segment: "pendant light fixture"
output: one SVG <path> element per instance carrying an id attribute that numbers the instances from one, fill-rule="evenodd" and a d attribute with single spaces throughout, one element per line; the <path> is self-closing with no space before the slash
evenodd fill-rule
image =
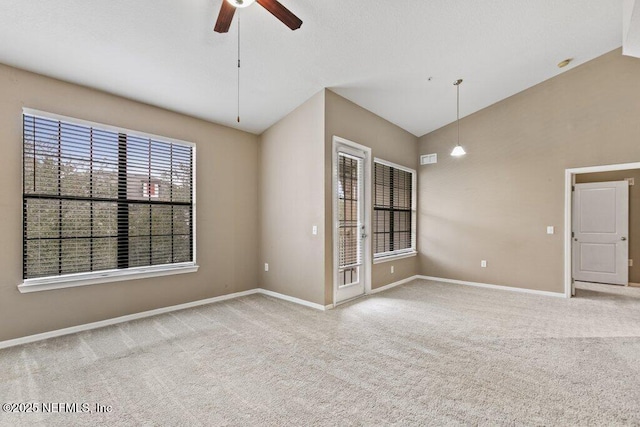
<path id="1" fill-rule="evenodd" d="M 466 151 L 464 149 L 460 144 L 460 117 L 459 108 L 460 104 L 459 95 L 459 91 L 460 85 L 463 81 L 462 79 L 458 79 L 453 83 L 457 90 L 457 144 L 451 152 L 451 156 L 457 157 L 465 155 Z"/>

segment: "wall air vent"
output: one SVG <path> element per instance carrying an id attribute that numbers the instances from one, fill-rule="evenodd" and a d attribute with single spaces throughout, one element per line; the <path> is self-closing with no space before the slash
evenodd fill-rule
<path id="1" fill-rule="evenodd" d="M 420 164 L 423 165 L 432 164 L 436 164 L 437 162 L 437 154 L 436 153 L 432 154 L 420 155 Z"/>

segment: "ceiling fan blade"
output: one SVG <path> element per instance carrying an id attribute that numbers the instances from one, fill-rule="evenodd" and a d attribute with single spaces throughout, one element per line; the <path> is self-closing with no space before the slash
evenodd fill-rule
<path id="1" fill-rule="evenodd" d="M 225 0 L 222 0 L 222 5 L 213 31 L 220 33 L 224 33 L 228 32 L 234 15 L 236 10 L 237 9 Z"/>
<path id="2" fill-rule="evenodd" d="M 300 28 L 303 22 L 295 15 L 280 3 L 276 0 L 255 0 L 266 9 L 278 19 L 291 29 L 294 30 Z"/>

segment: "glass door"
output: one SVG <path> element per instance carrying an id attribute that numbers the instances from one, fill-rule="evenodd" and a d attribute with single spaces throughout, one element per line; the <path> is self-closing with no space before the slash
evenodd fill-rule
<path id="1" fill-rule="evenodd" d="M 365 261 L 365 243 L 367 239 L 365 192 L 365 172 L 367 153 L 344 144 L 336 144 L 334 159 L 334 219 L 336 232 L 334 233 L 335 271 L 335 304 L 360 296 L 365 293 L 365 279 L 368 273 L 368 265 Z"/>

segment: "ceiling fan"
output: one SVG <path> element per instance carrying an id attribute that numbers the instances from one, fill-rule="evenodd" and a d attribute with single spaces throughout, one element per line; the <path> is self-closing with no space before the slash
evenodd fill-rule
<path id="1" fill-rule="evenodd" d="M 223 0 L 222 4 L 214 30 L 219 33 L 224 33 L 228 32 L 232 20 L 235 13 L 236 8 L 243 8 L 251 5 L 255 1 L 263 7 L 292 30 L 295 30 L 301 27 L 302 21 L 295 15 L 280 3 L 276 0 Z"/>

